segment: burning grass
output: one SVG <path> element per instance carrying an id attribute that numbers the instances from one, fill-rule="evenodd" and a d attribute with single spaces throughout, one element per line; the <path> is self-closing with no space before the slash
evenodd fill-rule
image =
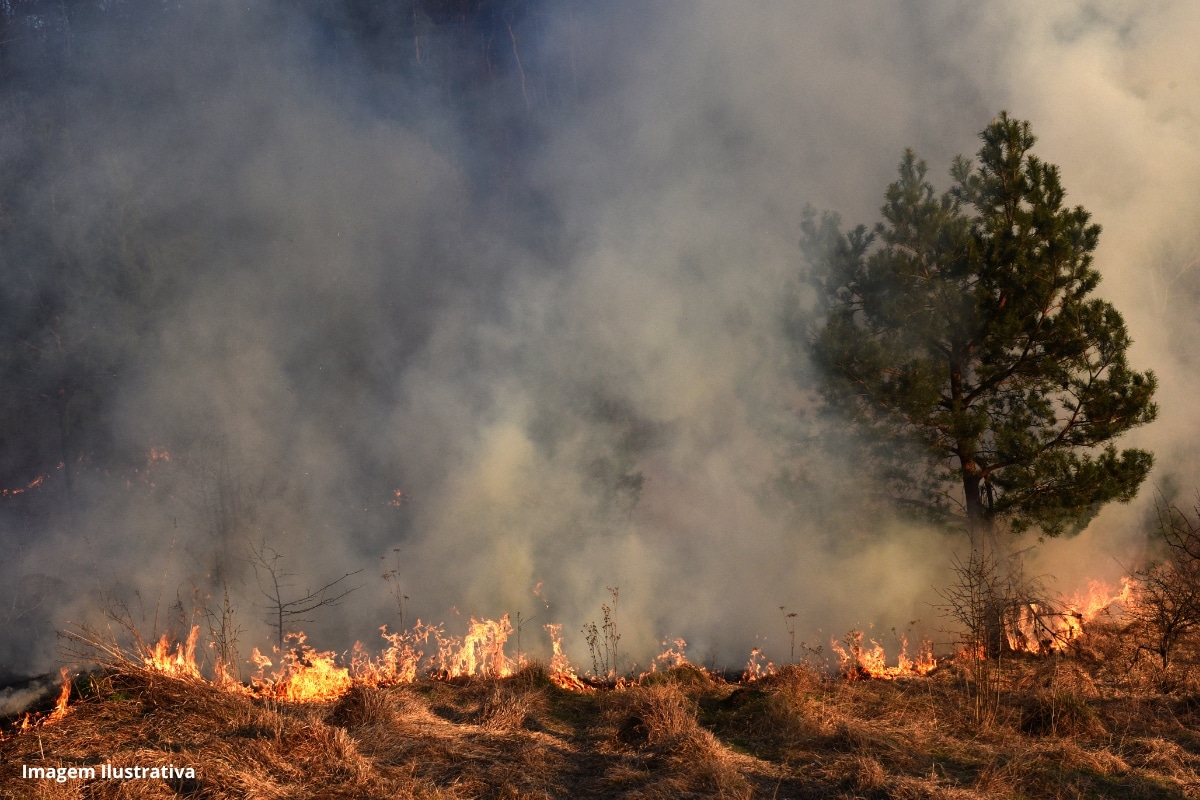
<path id="1" fill-rule="evenodd" d="M 565 687 L 550 668 L 534 663 L 492 674 L 381 681 L 362 669 L 347 668 L 345 688 L 338 695 L 299 700 L 279 688 L 286 677 L 237 689 L 137 658 L 123 658 L 74 686 L 65 716 L 6 734 L 0 745 L 0 798 L 121 798 L 125 797 L 292 798 L 822 797 L 1182 797 L 1200 795 L 1200 685 L 1191 676 L 1200 652 L 1183 652 L 1169 671 L 1140 651 L 1117 623 L 1094 623 L 1075 646 L 1046 655 L 1011 655 L 997 668 L 998 712 L 983 726 L 969 713 L 973 670 L 961 661 L 945 660 L 925 675 L 856 680 L 792 664 L 751 681 L 728 681 L 682 660 L 614 686 Z M 127 780 L 32 780 L 21 776 L 26 766 L 101 767 L 161 766 L 192 767 L 194 776 Z M 300 649 L 293 672 L 323 654 Z"/>

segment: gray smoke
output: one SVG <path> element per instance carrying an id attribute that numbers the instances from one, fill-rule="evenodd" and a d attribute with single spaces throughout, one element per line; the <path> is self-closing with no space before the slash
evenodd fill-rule
<path id="1" fill-rule="evenodd" d="M 130 284 L 109 308 L 84 285 L 62 347 L 118 350 L 120 369 L 104 385 L 109 457 L 70 463 L 70 506 L 32 521 L 1 517 L 7 604 L 19 634 L 0 645 L 0 662 L 32 670 L 53 656 L 53 628 L 121 602 L 150 630 L 227 581 L 236 596 L 246 647 L 270 643 L 246 549 L 263 543 L 281 553 L 297 594 L 359 569 L 361 589 L 305 625 L 316 646 L 340 650 L 399 621 L 393 586 L 408 596 L 407 620 L 523 614 L 523 649 L 549 653 L 539 626 L 561 621 L 575 663 L 588 662 L 580 630 L 618 586 L 622 653 L 645 666 L 663 638 L 685 637 L 694 659 L 738 666 L 755 645 L 777 660 L 789 655 L 781 606 L 796 613 L 797 637 L 818 645 L 854 626 L 938 631 L 934 586 L 946 580 L 952 537 L 882 517 L 838 461 L 816 447 L 808 371 L 781 321 L 800 266 L 798 217 L 805 202 L 871 224 L 904 147 L 912 146 L 940 177 L 1000 108 L 1032 121 L 1042 157 L 1061 166 L 1070 202 L 1085 205 L 1105 228 L 1098 259 L 1103 293 L 1123 311 L 1137 344 L 1130 361 L 1159 374 L 1161 420 L 1129 438 L 1159 453 L 1155 482 L 1186 499 L 1194 476 L 1195 314 L 1200 246 L 1193 221 L 1200 176 L 1193 4 L 1025 3 L 985 9 L 969 3 L 686 4 L 545 4 L 515 27 L 495 23 L 493 84 L 460 91 L 389 74 L 286 5 L 206 6 L 153 20 L 153 35 L 129 42 L 140 26 L 97 16 L 75 34 L 86 69 L 55 102 L 71 122 L 31 146 L 32 125 L 9 125 L 0 154 L 45 217 L 43 238 L 67 259 L 108 258 Z M 1084 535 L 1034 551 L 1034 571 L 1055 574 L 1066 591 L 1087 577 L 1113 578 L 1141 552 L 1147 498 L 1105 512 Z M 430 71 L 454 63 L 448 22 L 404 42 Z M 23 281 L 20 262 L 8 260 L 5 281 Z M 169 451 L 171 459 L 146 463 L 151 446 Z"/>

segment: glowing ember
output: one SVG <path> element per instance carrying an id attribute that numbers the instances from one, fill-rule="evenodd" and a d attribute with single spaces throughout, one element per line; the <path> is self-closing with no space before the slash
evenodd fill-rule
<path id="1" fill-rule="evenodd" d="M 38 476 L 21 488 L 7 489 L 0 489 L 0 497 L 13 496 L 20 495 L 39 487 L 45 482 L 49 476 L 48 474 Z M 63 465 L 59 463 L 59 469 Z"/>

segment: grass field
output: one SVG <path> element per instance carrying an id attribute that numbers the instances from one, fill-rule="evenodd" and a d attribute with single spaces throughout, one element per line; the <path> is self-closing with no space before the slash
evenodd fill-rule
<path id="1" fill-rule="evenodd" d="M 929 676 L 896 680 L 853 680 L 794 664 L 755 682 L 726 681 L 690 664 L 654 673 L 620 687 L 573 691 L 557 686 L 544 666 L 528 664 L 510 677 L 417 681 L 386 686 L 358 682 L 336 701 L 300 704 L 230 691 L 200 679 L 171 676 L 128 660 L 79 681 L 66 717 L 21 731 L 9 729 L 0 743 L 0 798 L 678 798 L 924 798 L 1179 798 L 1200 796 L 1200 686 L 1192 681 L 1186 652 L 1168 672 L 1137 652 L 1117 626 L 1094 630 L 1069 652 L 1046 657 L 1014 656 L 989 665 L 994 694 L 979 698 L 971 665 L 946 658 Z M 103 765 L 192 767 L 194 778 L 55 780 L 22 778 L 22 770 L 37 766 L 98 767 Z"/>

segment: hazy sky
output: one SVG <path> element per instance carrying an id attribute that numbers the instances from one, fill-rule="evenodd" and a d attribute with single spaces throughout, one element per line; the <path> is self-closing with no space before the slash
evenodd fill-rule
<path id="1" fill-rule="evenodd" d="M 60 559 L 71 575 L 53 619 L 89 617 L 107 592 L 163 608 L 218 573 L 236 587 L 250 645 L 267 640 L 254 579 L 242 560 L 248 539 L 284 552 L 298 591 L 363 567 L 360 591 L 310 624 L 316 645 L 341 649 L 397 616 L 383 573 L 395 565 L 412 615 L 462 629 L 461 615 L 532 618 L 522 647 L 547 650 L 539 626 L 561 621 L 575 662 L 587 661 L 580 629 L 619 586 L 622 650 L 643 665 L 663 638 L 686 637 L 693 658 L 738 666 L 756 644 L 787 657 L 781 606 L 797 613 L 797 636 L 815 645 L 854 626 L 907 626 L 947 639 L 931 603 L 950 563 L 943 535 L 863 516 L 836 460 L 815 464 L 803 443 L 806 386 L 796 383 L 798 353 L 782 332 L 783 299 L 796 283 L 800 212 L 806 203 L 838 211 L 847 223 L 873 223 L 904 147 L 914 147 L 942 189 L 953 156 L 978 150 L 977 134 L 1001 108 L 1032 122 L 1041 158 L 1060 165 L 1069 203 L 1084 205 L 1104 228 L 1096 263 L 1135 340 L 1131 365 L 1158 373 L 1160 420 L 1126 439 L 1158 453 L 1154 484 L 1188 495 L 1196 480 L 1196 301 L 1200 291 L 1200 129 L 1199 6 L 1190 2 L 937 3 L 678 3 L 549 4 L 514 30 L 522 67 L 496 43 L 500 90 L 459 96 L 402 86 L 316 35 L 299 17 L 233 10 L 167 24 L 135 49 L 114 34 L 88 53 L 94 62 L 66 100 L 84 152 L 57 144 L 38 168 L 38 191 L 74 200 L 55 233 L 68 252 L 86 252 L 95 230 L 127 206 L 157 238 L 150 269 L 175 292 L 113 387 L 114 436 L 133 450 L 169 447 L 173 461 L 151 465 L 157 487 L 113 496 L 108 481 L 80 479 L 87 510 L 32 537 L 11 524 L 4 576 L 29 581 Z M 1088 577 L 1113 578 L 1141 552 L 1150 486 L 1132 507 L 1108 509 L 1081 537 L 1035 549 L 1032 568 L 1069 592 Z M 784 504 L 773 487 L 789 465 L 812 483 L 797 505 Z M 9 663 L 49 651 L 46 641 L 8 645 Z"/>

